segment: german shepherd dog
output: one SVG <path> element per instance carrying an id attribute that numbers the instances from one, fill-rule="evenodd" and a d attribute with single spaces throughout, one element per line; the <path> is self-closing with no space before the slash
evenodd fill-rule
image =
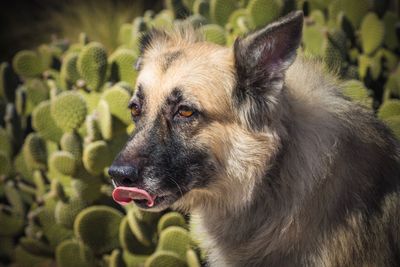
<path id="1" fill-rule="evenodd" d="M 129 104 L 136 130 L 108 170 L 119 191 L 113 197 L 118 200 L 134 201 L 140 208 L 152 211 L 158 211 L 171 207 L 191 214 L 201 245 L 208 255 L 208 266 L 400 266 L 400 146 L 386 126 L 375 118 L 372 112 L 352 102 L 341 94 L 339 82 L 316 62 L 295 56 L 302 38 L 303 14 L 299 10 L 262 29 L 236 40 L 231 49 L 202 41 L 195 30 L 178 28 L 172 31 L 152 30 L 142 39 L 142 54 L 138 63 L 137 89 Z"/>

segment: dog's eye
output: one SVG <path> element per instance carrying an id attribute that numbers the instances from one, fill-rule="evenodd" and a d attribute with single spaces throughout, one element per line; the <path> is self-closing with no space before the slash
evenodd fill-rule
<path id="1" fill-rule="evenodd" d="M 131 111 L 131 115 L 134 117 L 136 117 L 140 115 L 141 113 L 141 109 L 139 105 L 140 104 L 133 103 L 130 107 Z"/>
<path id="2" fill-rule="evenodd" d="M 190 108 L 184 107 L 183 107 L 178 110 L 178 114 L 182 117 L 186 117 L 185 118 L 191 117 L 194 113 L 194 111 L 189 109 Z"/>

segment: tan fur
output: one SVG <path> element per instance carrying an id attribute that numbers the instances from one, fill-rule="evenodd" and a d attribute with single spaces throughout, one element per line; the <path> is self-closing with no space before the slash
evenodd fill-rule
<path id="1" fill-rule="evenodd" d="M 183 87 L 185 96 L 189 97 L 193 102 L 197 103 L 213 116 L 230 119 L 231 109 L 229 96 L 229 92 L 233 85 L 233 78 L 231 54 L 229 50 L 222 49 L 211 44 L 205 43 L 190 44 L 179 46 L 178 48 L 184 55 L 176 61 L 164 72 L 162 70 L 163 54 L 177 50 L 177 45 L 173 47 L 166 46 L 164 49 L 158 50 L 159 48 L 149 51 L 143 59 L 143 67 L 137 80 L 145 88 L 148 98 L 152 102 L 147 103 L 150 116 L 155 116 L 157 111 L 165 98 L 169 95 L 174 88 Z M 226 86 L 222 88 L 215 87 L 223 83 Z M 214 72 L 210 73 L 209 68 L 213 68 Z"/>

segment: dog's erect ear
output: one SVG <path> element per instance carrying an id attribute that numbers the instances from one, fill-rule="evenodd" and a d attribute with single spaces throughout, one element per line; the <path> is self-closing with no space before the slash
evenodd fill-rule
<path id="1" fill-rule="evenodd" d="M 300 10 L 289 14 L 278 21 L 267 26 L 243 38 L 237 39 L 234 45 L 235 64 L 237 75 L 238 85 L 234 96 L 240 105 L 249 110 L 244 111 L 246 123 L 251 127 L 260 129 L 268 123 L 268 114 L 265 113 L 274 108 L 269 105 L 276 102 L 273 98 L 277 96 L 282 89 L 286 70 L 293 62 L 296 56 L 296 51 L 299 46 L 301 41 L 303 22 L 303 14 Z"/>

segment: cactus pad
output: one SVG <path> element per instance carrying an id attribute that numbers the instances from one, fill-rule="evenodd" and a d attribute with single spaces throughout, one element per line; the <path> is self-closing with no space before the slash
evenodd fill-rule
<path id="1" fill-rule="evenodd" d="M 77 61 L 77 65 L 78 71 L 80 75 L 84 80 L 88 88 L 92 90 L 98 90 L 102 86 L 105 81 L 107 68 L 107 53 L 104 47 L 99 43 L 93 42 L 85 46 L 80 53 Z"/>
<path id="2" fill-rule="evenodd" d="M 280 16 L 282 12 L 283 2 L 282 0 L 250 0 L 247 7 L 249 13 L 255 27 L 262 27 L 270 23 L 276 19 Z"/>
<path id="3" fill-rule="evenodd" d="M 11 169 L 11 163 L 9 157 L 4 151 L 0 151 L 0 176 L 4 175 L 8 175 Z"/>
<path id="4" fill-rule="evenodd" d="M 32 133 L 27 136 L 24 143 L 23 150 L 25 160 L 31 168 L 35 168 L 42 169 L 46 168 L 47 155 L 47 151 L 45 142 L 39 135 L 35 133 Z"/>
<path id="5" fill-rule="evenodd" d="M 396 115 L 398 116 L 393 116 L 385 119 L 385 122 L 389 127 L 397 138 L 398 139 L 400 140 L 400 115 Z"/>
<path id="6" fill-rule="evenodd" d="M 53 265 L 54 263 L 50 257 L 39 256 L 31 253 L 29 252 L 20 245 L 16 247 L 15 252 L 15 257 L 17 265 L 17 266 L 24 267 L 40 266 L 49 267 Z"/>
<path id="7" fill-rule="evenodd" d="M 100 181 L 94 177 L 90 177 L 91 176 L 87 174 L 85 179 L 79 178 L 81 179 L 74 179 L 71 183 L 72 193 L 73 197 L 75 197 L 81 199 L 81 201 L 85 201 L 87 203 L 92 203 L 98 199 L 101 195 L 101 185 L 102 185 Z"/>
<path id="8" fill-rule="evenodd" d="M 214 43 L 216 44 L 223 45 L 226 43 L 226 37 L 224 28 L 221 27 L 221 26 L 214 24 L 209 24 L 202 26 L 201 29 L 204 35 L 206 41 Z"/>
<path id="9" fill-rule="evenodd" d="M 179 257 L 176 253 L 169 251 L 160 251 L 153 254 L 147 259 L 145 263 L 145 267 L 161 267 L 159 266 L 168 267 L 185 267 L 187 266 L 185 261 Z"/>
<path id="10" fill-rule="evenodd" d="M 389 11 L 387 12 L 386 12 L 383 18 L 383 20 L 385 31 L 384 44 L 390 49 L 394 50 L 399 45 L 399 41 L 396 34 L 396 24 L 399 20 L 399 17 L 393 12 Z"/>
<path id="11" fill-rule="evenodd" d="M 188 249 L 186 253 L 186 259 L 188 267 L 201 267 L 201 266 L 200 262 L 196 253 L 193 249 Z"/>
<path id="12" fill-rule="evenodd" d="M 146 255 L 150 254 L 155 250 L 154 246 L 148 246 L 138 241 L 136 237 L 133 232 L 132 232 L 128 222 L 128 218 L 126 216 L 122 221 L 120 225 L 119 234 L 119 238 L 122 248 L 130 253 L 141 255 Z"/>
<path id="13" fill-rule="evenodd" d="M 210 0 L 210 16 L 212 21 L 220 25 L 225 25 L 228 21 L 230 15 L 237 7 L 237 1 L 235 0 Z"/>
<path id="14" fill-rule="evenodd" d="M 109 105 L 111 114 L 120 120 L 127 125 L 132 123 L 130 113 L 128 109 L 128 104 L 131 97 L 131 96 L 128 91 L 123 88 L 116 85 L 111 88 L 112 89 L 106 90 L 103 94 L 102 99 L 104 99 L 108 104 Z"/>
<path id="15" fill-rule="evenodd" d="M 134 67 L 137 57 L 136 53 L 134 51 L 126 49 L 119 49 L 111 55 L 109 59 L 109 63 L 111 70 L 111 79 L 115 81 L 125 81 L 134 86 L 136 80 L 137 72 Z"/>
<path id="16" fill-rule="evenodd" d="M 15 71 L 18 75 L 25 77 L 34 77 L 38 76 L 42 73 L 43 69 L 41 64 L 37 64 L 40 63 L 40 58 L 36 52 L 27 50 L 23 50 L 19 52 L 14 56 L 12 64 Z"/>
<path id="17" fill-rule="evenodd" d="M 21 192 L 16 188 L 14 183 L 10 181 L 11 182 L 6 183 L 4 187 L 4 193 L 8 201 L 13 209 L 13 212 L 20 215 L 24 215 L 26 210 L 22 199 Z"/>
<path id="18" fill-rule="evenodd" d="M 193 4 L 193 13 L 202 16 L 208 20 L 210 19 L 210 2 L 206 0 L 195 0 Z"/>
<path id="19" fill-rule="evenodd" d="M 150 223 L 146 222 L 145 220 L 141 220 L 137 217 L 135 213 L 136 209 L 133 209 L 129 210 L 127 215 L 129 227 L 134 234 L 137 240 L 142 244 L 147 247 L 151 247 L 153 244 L 153 235 L 154 235 L 153 231 L 154 227 L 152 227 Z"/>
<path id="20" fill-rule="evenodd" d="M 51 257 L 53 255 L 53 251 L 51 247 L 47 244 L 44 242 L 37 239 L 32 238 L 28 237 L 23 237 L 19 240 L 19 244 L 28 252 L 35 254 L 35 255 L 39 255 Z"/>
<path id="21" fill-rule="evenodd" d="M 0 127 L 0 151 L 4 152 L 7 157 L 11 157 L 12 155 L 13 149 L 11 141 L 12 140 L 4 128 Z"/>
<path id="22" fill-rule="evenodd" d="M 111 114 L 109 105 L 108 104 L 105 100 L 100 100 L 97 109 L 97 116 L 102 137 L 106 140 L 110 140 L 113 136 L 113 122 Z"/>
<path id="23" fill-rule="evenodd" d="M 51 113 L 56 124 L 62 129 L 67 132 L 79 128 L 84 121 L 87 113 L 87 106 L 84 100 L 78 93 L 72 92 L 64 92 L 57 96 L 51 103 Z"/>
<path id="24" fill-rule="evenodd" d="M 384 25 L 379 19 L 376 14 L 372 13 L 368 13 L 364 18 L 362 22 L 360 32 L 361 30 L 361 42 L 364 53 L 371 54 L 378 49 L 378 48 L 382 43 L 384 39 L 385 31 Z"/>
<path id="25" fill-rule="evenodd" d="M 118 39 L 120 45 L 124 45 L 129 46 L 132 38 L 133 33 L 133 29 L 132 24 L 128 23 L 125 23 L 121 25 L 119 30 Z"/>
<path id="26" fill-rule="evenodd" d="M 84 256 L 87 254 L 84 250 L 87 249 L 74 240 L 66 240 L 57 246 L 55 256 L 58 267 L 68 267 L 72 266 L 81 267 L 86 267 L 95 266 L 94 262 L 91 262 L 91 259 Z"/>
<path id="27" fill-rule="evenodd" d="M 43 101 L 33 110 L 32 115 L 32 126 L 36 131 L 39 135 L 45 139 L 57 142 L 59 141 L 63 133 L 61 129 L 57 125 L 51 115 L 50 101 Z"/>
<path id="28" fill-rule="evenodd" d="M 100 127 L 98 122 L 96 118 L 97 116 L 92 115 L 88 115 L 85 123 L 86 131 L 86 136 L 85 141 L 90 142 L 88 143 L 93 142 L 101 139 L 102 135 L 101 137 Z"/>
<path id="29" fill-rule="evenodd" d="M 391 117 L 397 116 L 400 115 L 400 100 L 388 100 L 384 102 L 379 109 L 377 114 L 379 119 L 385 120 Z"/>
<path id="30" fill-rule="evenodd" d="M 110 164 L 110 156 L 109 149 L 105 141 L 96 141 L 94 142 L 89 144 L 84 148 L 83 157 L 83 163 L 85 167 L 86 170 L 90 173 L 94 175 L 98 175 L 103 172 L 103 170 L 106 166 Z"/>
<path id="31" fill-rule="evenodd" d="M 77 69 L 78 54 L 77 52 L 73 52 L 68 54 L 64 57 L 61 69 L 61 78 L 64 84 L 65 89 L 68 89 L 70 85 L 75 84 L 76 82 L 80 77 L 79 73 Z"/>
<path id="32" fill-rule="evenodd" d="M 67 176 L 73 176 L 75 172 L 77 167 L 76 164 L 76 160 L 74 156 L 74 155 L 69 152 L 65 151 L 58 151 L 53 153 L 52 153 L 50 157 L 49 162 L 50 167 L 56 170 L 60 173 Z"/>
<path id="33" fill-rule="evenodd" d="M 126 267 L 126 265 L 122 257 L 121 251 L 117 249 L 114 249 L 108 259 L 108 266 L 111 267 Z"/>
<path id="34" fill-rule="evenodd" d="M 187 226 L 186 222 L 184 218 L 180 213 L 176 212 L 171 212 L 164 214 L 160 219 L 158 223 L 157 229 L 160 234 L 165 228 L 172 226 L 179 226 L 183 228 L 186 228 Z"/>
<path id="35" fill-rule="evenodd" d="M 88 206 L 84 200 L 75 198 L 65 203 L 62 201 L 58 201 L 55 207 L 55 218 L 56 222 L 60 224 L 69 229 L 73 228 L 74 221 L 79 212 L 81 211 Z"/>
<path id="36" fill-rule="evenodd" d="M 75 132 L 67 132 L 62 135 L 60 142 L 61 149 L 68 152 L 72 154 L 76 161 L 76 162 L 80 162 L 82 155 L 82 141 L 80 135 Z"/>
<path id="37" fill-rule="evenodd" d="M 19 114 L 23 115 L 27 115 L 31 114 L 31 113 L 35 106 L 36 106 L 43 101 L 48 99 L 49 95 L 49 89 L 47 86 L 42 80 L 34 78 L 35 79 L 30 79 L 23 85 L 25 86 L 21 86 L 17 89 L 16 96 L 16 101 L 18 109 Z"/>
<path id="38" fill-rule="evenodd" d="M 119 225 L 121 222 L 123 217 L 121 213 L 117 210 L 107 206 L 92 206 L 81 211 L 75 219 L 74 230 L 75 235 L 87 246 L 97 254 L 100 254 L 110 252 L 119 246 L 118 236 L 119 232 Z"/>
<path id="39" fill-rule="evenodd" d="M 24 221 L 23 215 L 14 212 L 8 207 L 3 206 L 5 205 L 0 205 L 0 235 L 3 236 L 14 236 L 23 231 Z"/>
<path id="40" fill-rule="evenodd" d="M 350 1 L 346 0 L 338 0 L 339 8 L 343 11 L 345 15 L 351 22 L 354 28 L 357 29 L 359 28 L 361 21 L 362 23 L 363 18 L 367 13 L 371 6 L 371 1 L 369 0 L 354 0 Z"/>
<path id="41" fill-rule="evenodd" d="M 190 236 L 188 231 L 180 227 L 174 226 L 170 226 L 162 231 L 160 234 L 159 240 L 157 248 L 157 251 L 170 251 L 176 253 L 181 259 L 185 259 L 186 255 L 186 251 L 190 248 L 191 242 Z"/>

